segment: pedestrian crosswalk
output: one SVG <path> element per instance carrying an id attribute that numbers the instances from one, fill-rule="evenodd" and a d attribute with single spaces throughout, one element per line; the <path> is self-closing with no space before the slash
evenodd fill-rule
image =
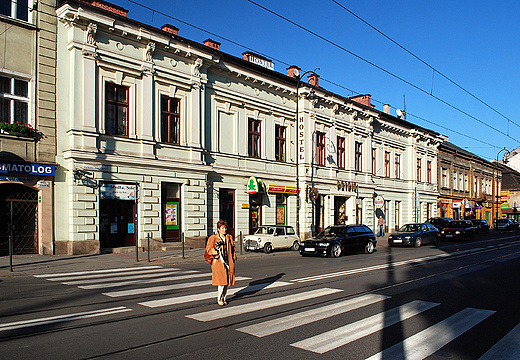
<path id="1" fill-rule="evenodd" d="M 427 316 L 435 309 L 443 307 L 441 303 L 418 300 L 397 304 L 389 295 L 369 293 L 346 298 L 342 289 L 316 286 L 306 287 L 293 287 L 304 282 L 299 279 L 288 282 L 278 280 L 264 283 L 250 282 L 250 277 L 236 277 L 237 285 L 228 289 L 228 299 L 234 300 L 229 305 L 186 314 L 185 319 L 205 324 L 220 320 L 240 320 L 235 330 L 245 335 L 261 339 L 305 327 L 305 331 L 292 331 L 287 341 L 287 346 L 317 354 L 327 354 L 407 321 L 415 321 L 421 324 L 419 331 L 380 351 L 370 354 L 368 359 L 423 359 L 435 353 L 460 336 L 492 316 L 495 312 L 488 309 L 465 308 L 443 316 L 436 312 L 436 321 L 424 323 L 415 319 Z M 115 300 L 143 296 L 147 296 L 136 304 L 144 309 L 152 309 L 215 299 L 216 292 L 211 283 L 211 273 L 156 266 L 40 275 L 36 277 L 85 290 L 99 290 L 101 294 Z M 0 331 L 36 325 L 40 323 L 69 321 L 132 311 L 129 307 L 122 307 L 39 319 L 29 322 L 11 323 L 0 326 Z M 500 352 L 505 348 L 520 348 L 520 327 L 500 343 Z M 254 315 L 259 312 L 292 305 L 288 314 L 282 310 L 275 311 L 266 319 Z M 279 288 L 287 291 L 265 293 L 263 297 L 248 297 L 239 301 L 239 296 Z M 361 312 L 369 315 L 359 316 L 350 316 Z M 302 308 L 295 313 L 294 305 Z"/>

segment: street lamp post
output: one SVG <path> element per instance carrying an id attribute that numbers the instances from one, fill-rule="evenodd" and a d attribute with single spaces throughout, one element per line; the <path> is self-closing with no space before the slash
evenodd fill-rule
<path id="1" fill-rule="evenodd" d="M 504 148 L 498 151 L 496 159 L 496 192 L 495 196 L 496 196 L 495 200 L 496 206 L 495 219 L 494 223 L 496 229 L 497 219 L 498 221 L 499 204 L 498 199 L 499 201 L 499 187 L 498 178 L 499 168 L 498 164 L 499 154 L 503 151 L 505 151 L 504 158 L 508 156 L 510 152 L 508 151 L 506 147 L 504 147 Z"/>
<path id="2" fill-rule="evenodd" d="M 296 215 L 296 231 L 299 238 L 300 236 L 300 220 L 299 212 L 300 214 L 301 203 L 299 181 L 299 159 L 300 155 L 299 151 L 300 147 L 300 140 L 299 133 L 300 135 L 299 122 L 299 89 L 301 82 L 302 78 L 307 74 L 311 73 L 316 75 L 315 71 L 320 69 L 316 68 L 314 71 L 310 70 L 300 74 L 298 69 L 296 67 L 294 73 L 298 80 L 296 88 L 296 136 L 297 140 L 296 145 L 296 192 L 297 196 Z M 304 136 L 302 133 L 302 137 Z"/>

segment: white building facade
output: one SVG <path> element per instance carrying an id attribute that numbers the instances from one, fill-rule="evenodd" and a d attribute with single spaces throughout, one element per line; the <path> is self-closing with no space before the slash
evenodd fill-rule
<path id="1" fill-rule="evenodd" d="M 398 225 L 432 216 L 437 198 L 436 150 L 440 135 L 374 109 L 367 98 L 348 99 L 322 89 L 315 75 L 299 86 L 298 113 L 296 117 L 297 80 L 292 66 L 286 75 L 272 70 L 274 64 L 261 56 L 246 52 L 239 58 L 220 51 L 220 44 L 209 39 L 202 44 L 178 36 L 178 29 L 168 24 L 158 29 L 128 19 L 126 10 L 104 2 L 83 2 L 69 1 L 58 7 L 58 111 L 56 187 L 56 254 L 98 253 L 104 248 L 124 246 L 147 246 L 147 237 L 155 249 L 179 243 L 183 237 L 188 246 L 202 247 L 220 218 L 227 220 L 229 231 L 236 236 L 253 232 L 258 225 L 275 223 L 296 226 L 297 204 L 296 175 L 299 181 L 301 201 L 299 213 L 300 237 L 306 237 L 330 224 L 355 222 L 367 224 L 375 230 L 376 215 L 382 213 L 390 230 Z"/>

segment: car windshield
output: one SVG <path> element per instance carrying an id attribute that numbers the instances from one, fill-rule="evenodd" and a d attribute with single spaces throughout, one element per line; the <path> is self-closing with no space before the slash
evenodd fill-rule
<path id="1" fill-rule="evenodd" d="M 420 230 L 420 224 L 405 224 L 407 225 L 403 225 L 399 230 L 401 232 L 415 232 Z"/>
<path id="2" fill-rule="evenodd" d="M 510 221 L 507 219 L 498 219 L 497 222 L 500 223 L 506 223 Z"/>
<path id="3" fill-rule="evenodd" d="M 464 224 L 466 224 L 462 221 L 451 221 L 448 225 L 448 227 L 456 228 L 459 227 L 464 227 Z"/>
<path id="4" fill-rule="evenodd" d="M 274 234 L 275 230 L 275 227 L 264 226 L 260 226 L 255 233 L 256 234 L 270 235 Z"/>
<path id="5" fill-rule="evenodd" d="M 439 218 L 437 219 L 429 219 L 427 222 L 431 224 L 436 225 L 441 224 L 443 221 L 444 220 Z"/>
<path id="6" fill-rule="evenodd" d="M 339 227 L 331 226 L 332 227 L 328 227 L 321 232 L 315 237 L 319 238 L 324 237 L 335 236 L 340 235 L 344 230 L 344 228 L 343 227 Z"/>

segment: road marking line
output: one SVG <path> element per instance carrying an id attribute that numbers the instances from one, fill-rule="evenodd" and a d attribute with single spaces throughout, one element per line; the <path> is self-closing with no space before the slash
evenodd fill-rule
<path id="1" fill-rule="evenodd" d="M 109 276 L 130 276 L 134 275 L 155 274 L 162 274 L 160 273 L 179 271 L 179 268 L 159 268 L 161 269 L 139 270 L 128 272 L 120 272 L 122 271 L 117 272 L 109 273 Z M 106 278 L 107 273 L 102 274 L 84 275 L 78 275 L 74 276 L 70 275 L 61 277 L 56 277 L 45 279 L 49 281 L 59 282 L 68 281 L 83 280 L 101 278 Z"/>
<path id="2" fill-rule="evenodd" d="M 188 315 L 186 317 L 199 321 L 206 322 L 214 320 L 242 314 L 271 308 L 296 302 L 332 294 L 343 291 L 339 289 L 324 288 L 293 295 L 292 295 L 250 303 L 235 306 L 231 306 L 214 310 Z"/>
<path id="3" fill-rule="evenodd" d="M 295 343 L 291 344 L 291 346 L 322 354 L 329 351 L 364 337 L 381 330 L 388 326 L 393 325 L 439 305 L 439 303 L 435 303 L 416 300 L 411 302 L 347 325 Z"/>
<path id="4" fill-rule="evenodd" d="M 467 308 L 436 324 L 404 340 L 400 343 L 394 345 L 370 357 L 366 360 L 387 359 L 404 359 L 408 360 L 423 359 L 431 355 L 456 338 L 493 314 L 495 311 L 470 308 Z"/>
<path id="5" fill-rule="evenodd" d="M 103 270 L 86 271 L 65 273 L 52 274 L 32 275 L 35 277 L 40 278 L 44 277 L 45 278 L 49 278 L 63 276 L 83 275 L 86 274 L 100 274 L 113 272 L 124 271 L 132 271 L 140 269 L 152 269 L 163 268 L 160 266 L 154 265 L 156 266 L 148 266 L 128 268 L 109 269 Z"/>
<path id="6" fill-rule="evenodd" d="M 479 360 L 487 360 L 504 359 L 513 360 L 520 359 L 520 324 L 514 328 L 481 357 L 480 356 Z"/>
<path id="7" fill-rule="evenodd" d="M 89 290 L 94 289 L 103 289 L 108 288 L 125 286 L 139 284 L 149 284 L 161 282 L 174 281 L 188 279 L 203 277 L 211 276 L 211 273 L 200 273 L 198 274 L 193 274 L 178 276 L 172 276 L 160 278 L 152 279 L 135 280 L 127 281 L 122 281 L 115 283 L 105 283 L 88 285 L 82 286 L 78 286 L 78 288 L 83 289 Z"/>
<path id="8" fill-rule="evenodd" d="M 157 300 L 138 303 L 140 305 L 152 308 L 179 304 L 186 303 L 214 298 L 216 298 L 216 291 L 184 296 L 168 298 Z M 247 293 L 259 291 L 264 289 L 268 289 L 290 285 L 293 283 L 277 281 L 271 283 L 257 284 L 249 286 L 236 288 L 232 288 L 228 289 L 227 293 L 228 297 L 231 295 L 237 295 L 237 293 Z"/>
<path id="9" fill-rule="evenodd" d="M 52 324 L 56 323 L 76 320 L 108 315 L 124 312 L 132 311 L 133 310 L 122 306 L 113 308 L 97 310 L 72 314 L 62 315 L 51 317 L 14 322 L 0 325 L 0 331 L 6 331 L 30 327 Z"/>
<path id="10" fill-rule="evenodd" d="M 387 296 L 372 294 L 362 296 L 319 308 L 306 311 L 276 319 L 240 328 L 236 330 L 243 332 L 259 337 L 263 337 L 287 330 L 347 312 L 385 300 L 391 298 Z"/>
<path id="11" fill-rule="evenodd" d="M 167 275 L 179 275 L 199 273 L 198 271 L 192 270 L 186 271 L 171 271 L 158 273 L 146 274 L 142 274 L 134 275 L 133 273 L 126 276 L 107 277 L 95 279 L 91 279 L 68 281 L 62 282 L 62 284 L 69 285 L 90 284 L 101 283 L 105 283 L 119 281 L 138 279 L 161 278 Z M 203 275 L 201 274 L 200 276 L 205 276 Z"/>
<path id="12" fill-rule="evenodd" d="M 190 288 L 204 286 L 212 284 L 212 280 L 204 280 L 204 281 L 185 283 L 174 284 L 170 285 L 158 286 L 145 288 L 141 288 L 125 290 L 103 293 L 103 295 L 111 297 L 119 297 L 136 295 L 159 292 Z M 235 279 L 236 281 L 251 280 L 251 278 L 247 277 L 236 277 Z"/>

